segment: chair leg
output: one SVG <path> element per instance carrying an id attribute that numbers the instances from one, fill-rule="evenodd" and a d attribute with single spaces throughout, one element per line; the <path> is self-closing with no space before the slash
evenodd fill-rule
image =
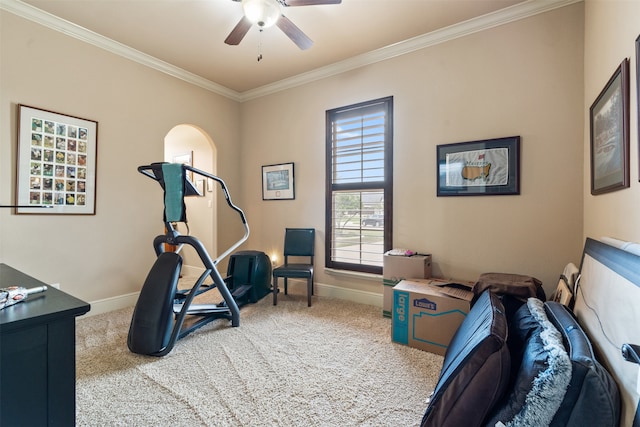
<path id="1" fill-rule="evenodd" d="M 278 278 L 274 274 L 273 279 L 273 304 L 274 306 L 277 305 L 278 284 Z"/>
<path id="2" fill-rule="evenodd" d="M 282 278 L 284 279 L 284 294 L 287 295 L 288 293 L 288 278 L 286 277 Z"/>
<path id="3" fill-rule="evenodd" d="M 308 307 L 312 306 L 311 305 L 311 297 L 313 293 L 313 285 L 312 278 L 309 278 L 307 281 L 307 285 L 308 303 Z"/>

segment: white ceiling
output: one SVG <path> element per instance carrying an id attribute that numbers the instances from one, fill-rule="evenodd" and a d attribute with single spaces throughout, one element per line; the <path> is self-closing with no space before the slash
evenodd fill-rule
<path id="1" fill-rule="evenodd" d="M 323 5 L 285 8 L 283 13 L 315 42 L 310 49 L 302 51 L 275 26 L 260 33 L 253 27 L 238 46 L 228 46 L 224 40 L 242 16 L 241 3 L 230 0 L 0 0 L 3 8 L 37 21 L 57 22 L 49 25 L 70 33 L 87 30 L 82 37 L 94 39 L 103 36 L 119 50 L 125 45 L 159 60 L 227 89 L 238 95 L 350 60 L 404 44 L 409 40 L 471 22 L 479 22 L 486 26 L 497 25 L 509 15 L 513 21 L 532 10 L 536 13 L 578 1 L 571 0 L 344 0 L 339 5 Z M 264 58 L 257 62 L 259 50 Z"/>

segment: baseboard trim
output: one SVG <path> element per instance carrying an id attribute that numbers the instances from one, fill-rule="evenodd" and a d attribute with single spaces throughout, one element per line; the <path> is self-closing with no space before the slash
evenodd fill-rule
<path id="1" fill-rule="evenodd" d="M 330 297 L 354 302 L 363 304 L 376 306 L 382 308 L 383 304 L 383 295 L 378 293 L 367 291 L 357 290 L 334 286 L 321 283 L 315 283 L 315 295 L 323 297 Z"/>
<path id="2" fill-rule="evenodd" d="M 341 287 L 315 282 L 314 285 L 314 296 L 327 297 L 345 300 L 368 305 L 376 306 L 382 308 L 383 306 L 383 296 L 382 294 L 369 291 L 358 290 Z M 289 279 L 289 291 L 292 287 L 296 289 L 296 293 L 303 293 L 306 297 L 306 280 L 293 279 Z M 279 286 L 281 294 L 283 291 L 283 285 L 281 280 Z"/>
<path id="3" fill-rule="evenodd" d="M 80 318 L 93 316 L 124 308 L 135 306 L 140 292 L 135 292 L 123 295 L 94 301 L 90 302 L 91 307 L 90 311 Z"/>
<path id="4" fill-rule="evenodd" d="M 376 306 L 382 308 L 383 304 L 383 298 L 382 294 L 366 291 L 345 288 L 319 283 L 315 283 L 315 296 L 335 298 L 363 304 Z M 90 302 L 91 308 L 89 312 L 82 317 L 88 317 L 124 308 L 135 306 L 140 292 L 134 292 L 127 294 L 94 301 Z M 289 284 L 297 287 L 298 284 L 293 279 Z M 304 286 L 304 282 L 300 282 L 300 286 Z"/>

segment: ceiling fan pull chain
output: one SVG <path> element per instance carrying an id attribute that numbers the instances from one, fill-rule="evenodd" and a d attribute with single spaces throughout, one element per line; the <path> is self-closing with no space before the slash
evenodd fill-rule
<path id="1" fill-rule="evenodd" d="M 259 29 L 258 48 L 258 52 L 257 61 L 260 62 L 263 56 L 262 55 L 262 35 L 263 29 L 261 28 Z"/>

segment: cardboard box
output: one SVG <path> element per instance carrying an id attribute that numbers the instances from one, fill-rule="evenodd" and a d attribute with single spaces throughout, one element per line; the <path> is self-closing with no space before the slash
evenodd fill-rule
<path id="1" fill-rule="evenodd" d="M 392 322 L 392 338 L 394 342 L 438 354 L 444 355 L 453 336 L 470 310 L 470 303 L 473 298 L 472 288 L 473 282 L 436 279 L 426 280 L 403 280 L 393 288 L 393 296 L 394 300 Z"/>
<path id="2" fill-rule="evenodd" d="M 431 267 L 432 260 L 430 254 L 424 254 L 409 256 L 403 256 L 389 255 L 385 254 L 383 260 L 383 317 L 391 317 L 393 302 L 393 287 L 401 281 L 405 279 L 422 279 L 431 277 L 432 265 Z"/>

